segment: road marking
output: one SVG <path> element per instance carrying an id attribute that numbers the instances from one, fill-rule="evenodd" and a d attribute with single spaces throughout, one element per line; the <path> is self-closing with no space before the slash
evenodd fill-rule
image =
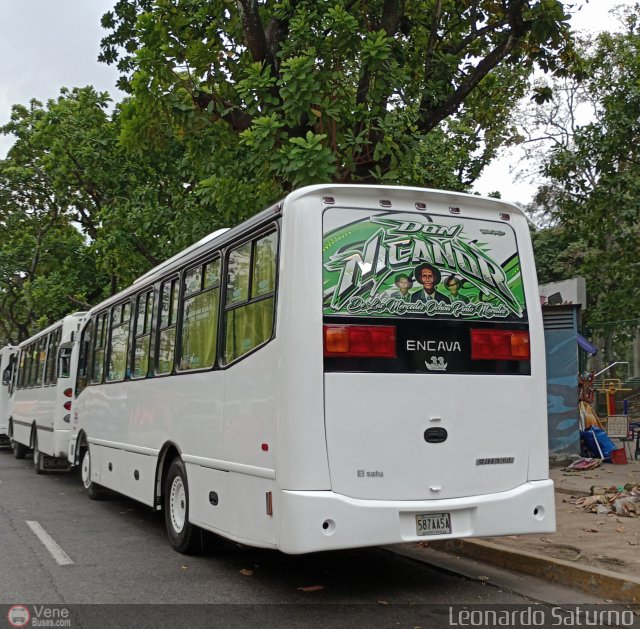
<path id="1" fill-rule="evenodd" d="M 44 529 L 37 521 L 26 521 L 26 523 L 47 549 L 59 565 L 69 565 L 74 563 L 71 559 L 57 543 Z"/>

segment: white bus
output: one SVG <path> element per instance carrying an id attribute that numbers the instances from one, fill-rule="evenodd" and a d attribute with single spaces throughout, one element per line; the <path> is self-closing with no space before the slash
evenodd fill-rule
<path id="1" fill-rule="evenodd" d="M 202 528 L 243 544 L 297 553 L 434 539 L 548 532 L 555 530 L 553 482 L 549 480 L 543 326 L 527 220 L 518 208 L 495 199 L 417 188 L 320 185 L 301 189 L 237 227 L 197 244 L 140 278 L 134 285 L 90 310 L 83 332 L 70 446 L 70 459 L 80 464 L 84 486 L 94 499 L 107 487 L 163 511 L 169 540 L 180 553 L 194 551 Z"/>
<path id="2" fill-rule="evenodd" d="M 19 349 L 18 368 L 14 376 L 14 388 L 10 404 L 9 433 L 13 443 L 15 457 L 19 459 L 25 457 L 29 450 L 33 451 L 34 469 L 39 475 L 48 470 L 68 467 L 68 445 L 70 434 L 71 408 L 78 356 L 78 334 L 85 315 L 83 311 L 68 316 L 21 343 Z"/>
<path id="3" fill-rule="evenodd" d="M 10 444 L 9 435 L 9 401 L 12 390 L 12 380 L 14 364 L 18 353 L 18 347 L 11 345 L 6 345 L 0 349 L 0 374 L 2 374 L 2 384 L 0 387 L 0 446 L 6 446 Z"/>

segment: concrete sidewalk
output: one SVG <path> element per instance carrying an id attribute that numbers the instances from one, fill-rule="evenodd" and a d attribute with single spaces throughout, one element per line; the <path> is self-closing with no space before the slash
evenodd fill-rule
<path id="1" fill-rule="evenodd" d="M 640 604 L 640 517 L 624 517 L 613 514 L 600 514 L 588 512 L 574 502 L 581 497 L 590 495 L 593 487 L 598 494 L 600 488 L 640 486 L 640 461 L 629 458 L 626 465 L 603 464 L 595 469 L 578 472 L 566 472 L 560 468 L 551 468 L 550 475 L 556 485 L 556 502 L 557 530 L 556 534 L 514 536 L 488 539 L 459 540 L 429 543 L 429 548 L 471 558 L 590 593 L 612 601 Z"/>

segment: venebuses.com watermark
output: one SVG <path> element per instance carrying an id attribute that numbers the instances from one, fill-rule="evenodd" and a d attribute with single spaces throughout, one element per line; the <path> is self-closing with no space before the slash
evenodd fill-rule
<path id="1" fill-rule="evenodd" d="M 24 605 L 18 604 L 10 607 L 7 614 L 7 619 L 11 627 L 19 628 L 28 627 L 39 627 L 60 628 L 71 627 L 71 615 L 68 608 L 56 606 L 38 605 Z"/>

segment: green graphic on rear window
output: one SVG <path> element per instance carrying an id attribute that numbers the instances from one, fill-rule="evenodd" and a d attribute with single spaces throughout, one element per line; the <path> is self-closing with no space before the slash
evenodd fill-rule
<path id="1" fill-rule="evenodd" d="M 525 302 L 515 235 L 510 226 L 483 220 L 409 214 L 390 214 L 368 215 L 363 220 L 362 212 L 336 209 L 325 214 L 325 231 L 323 245 L 323 290 L 325 315 L 397 316 L 431 316 L 462 319 L 522 319 L 525 315 Z"/>

